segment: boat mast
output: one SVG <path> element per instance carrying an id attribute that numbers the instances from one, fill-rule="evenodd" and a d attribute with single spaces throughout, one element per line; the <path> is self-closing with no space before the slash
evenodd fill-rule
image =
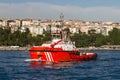
<path id="1" fill-rule="evenodd" d="M 62 12 L 60 15 L 60 24 L 61 32 L 62 40 L 65 41 L 65 42 L 70 40 L 68 36 L 68 31 L 63 28 L 64 24 L 64 16 Z"/>
<path id="2" fill-rule="evenodd" d="M 63 29 L 64 21 L 63 22 L 64 16 L 62 12 L 60 15 L 60 25 L 61 33 L 61 37 L 63 41 L 66 41 L 66 33 Z"/>

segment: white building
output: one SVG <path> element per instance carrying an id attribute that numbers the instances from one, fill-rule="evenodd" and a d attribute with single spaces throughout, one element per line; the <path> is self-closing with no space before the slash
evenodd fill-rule
<path id="1" fill-rule="evenodd" d="M 32 34 L 41 35 L 43 34 L 44 28 L 40 26 L 30 26 L 29 29 Z"/>
<path id="2" fill-rule="evenodd" d="M 38 20 L 32 20 L 31 25 L 32 26 L 39 26 L 40 25 L 40 21 Z"/>
<path id="3" fill-rule="evenodd" d="M 79 29 L 74 27 L 71 27 L 69 28 L 71 33 L 78 33 L 79 31 Z"/>
<path id="4" fill-rule="evenodd" d="M 88 34 L 89 29 L 90 28 L 86 26 L 82 26 L 81 28 L 80 26 L 80 31 L 84 33 Z"/>
<path id="5" fill-rule="evenodd" d="M 32 22 L 32 19 L 26 18 L 28 19 L 23 19 L 22 22 L 22 26 L 26 27 L 24 26 L 30 26 Z"/>

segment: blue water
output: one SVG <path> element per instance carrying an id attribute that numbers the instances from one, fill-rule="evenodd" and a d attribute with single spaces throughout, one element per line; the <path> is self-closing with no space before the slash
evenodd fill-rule
<path id="1" fill-rule="evenodd" d="M 31 64 L 32 63 L 24 60 L 29 59 L 30 59 L 29 55 L 29 51 L 0 51 L 0 80 L 120 80 L 120 51 L 106 51 L 102 50 L 104 51 L 91 51 L 98 54 L 98 56 L 97 60 L 81 62 L 70 62 L 54 64 L 43 64 L 39 63 L 35 65 Z"/>

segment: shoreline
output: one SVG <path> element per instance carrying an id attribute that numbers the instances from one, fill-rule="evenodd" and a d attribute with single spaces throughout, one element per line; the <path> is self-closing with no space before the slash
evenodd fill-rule
<path id="1" fill-rule="evenodd" d="M 3 46 L 5 47 L 0 47 L 0 50 L 29 50 L 31 48 L 27 47 L 13 47 L 15 48 L 11 47 L 7 47 Z"/>
<path id="2" fill-rule="evenodd" d="M 120 48 L 115 48 L 117 49 L 111 48 L 78 48 L 78 50 L 86 50 L 84 51 L 89 50 L 120 50 Z"/>
<path id="3" fill-rule="evenodd" d="M 101 47 L 103 48 L 99 47 L 88 47 L 84 48 L 76 48 L 76 50 L 86 50 L 84 51 L 89 50 L 120 50 L 120 48 L 113 48 L 103 47 L 105 48 Z M 29 50 L 31 48 L 29 47 L 13 47 L 15 48 L 11 47 L 2 46 L 1 48 L 0 46 L 0 50 Z"/>

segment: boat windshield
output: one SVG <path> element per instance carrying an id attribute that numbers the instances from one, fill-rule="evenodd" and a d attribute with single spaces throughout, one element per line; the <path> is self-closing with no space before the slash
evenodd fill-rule
<path id="1" fill-rule="evenodd" d="M 54 39 L 61 39 L 61 35 L 59 34 L 53 34 L 52 37 Z"/>

